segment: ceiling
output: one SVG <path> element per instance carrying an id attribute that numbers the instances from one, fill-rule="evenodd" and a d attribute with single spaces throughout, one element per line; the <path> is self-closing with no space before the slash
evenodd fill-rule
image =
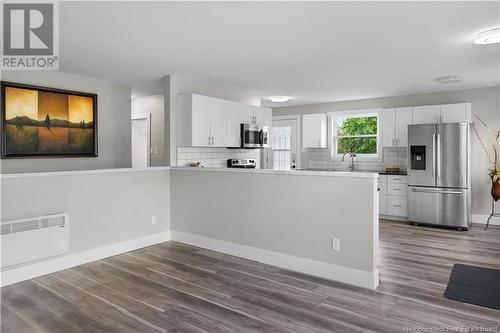
<path id="1" fill-rule="evenodd" d="M 169 74 L 182 74 L 212 79 L 245 89 L 262 97 L 264 106 L 278 106 L 266 100 L 271 95 L 289 95 L 292 100 L 279 106 L 307 104 L 500 85 L 500 44 L 486 45 L 475 45 L 472 41 L 475 35 L 484 29 L 500 26 L 500 2 L 317 2 L 313 3 L 293 2 L 92 2 L 60 2 L 60 70 L 132 84 L 136 94 L 152 94 L 162 92 L 160 78 Z M 462 83 L 445 85 L 434 82 L 435 78 L 448 75 L 464 76 Z"/>

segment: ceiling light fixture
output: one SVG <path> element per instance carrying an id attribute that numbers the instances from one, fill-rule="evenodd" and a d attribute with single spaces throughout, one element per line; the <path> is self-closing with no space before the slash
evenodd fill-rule
<path id="1" fill-rule="evenodd" d="M 483 44 L 481 45 L 489 44 L 500 43 L 500 28 L 493 28 L 495 29 L 491 29 L 483 31 L 477 35 L 474 41 L 475 44 Z"/>
<path id="2" fill-rule="evenodd" d="M 269 98 L 271 99 L 270 100 L 275 103 L 281 103 L 288 102 L 290 98 L 287 96 L 273 96 Z"/>
<path id="3" fill-rule="evenodd" d="M 460 76 L 456 75 L 451 75 L 453 76 L 446 76 L 440 77 L 435 79 L 436 82 L 443 84 L 453 84 L 461 82 L 465 79 L 464 78 Z"/>

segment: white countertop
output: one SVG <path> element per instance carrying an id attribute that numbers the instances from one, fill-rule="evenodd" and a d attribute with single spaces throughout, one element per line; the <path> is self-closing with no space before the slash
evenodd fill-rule
<path id="1" fill-rule="evenodd" d="M 301 170 L 284 170 L 262 169 L 249 169 L 227 168 L 220 168 L 198 167 L 171 167 L 171 170 L 193 171 L 206 172 L 216 172 L 235 173 L 258 174 L 288 175 L 305 176 L 319 176 L 328 177 L 361 178 L 376 179 L 379 177 L 378 173 L 372 172 L 353 172 L 331 171 L 323 171 Z"/>
<path id="2" fill-rule="evenodd" d="M 162 167 L 133 168 L 119 168 L 97 169 L 76 170 L 66 171 L 51 171 L 41 172 L 19 173 L 1 174 L 0 179 L 31 177 L 57 176 L 79 175 L 94 174 L 116 173 L 131 172 L 150 172 L 166 170 L 171 169 L 167 165 Z"/>

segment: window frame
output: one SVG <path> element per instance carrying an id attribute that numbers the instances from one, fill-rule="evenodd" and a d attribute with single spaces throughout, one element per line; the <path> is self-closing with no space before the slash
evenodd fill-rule
<path id="1" fill-rule="evenodd" d="M 330 130 L 328 143 L 330 147 L 330 161 L 341 161 L 343 154 L 337 154 L 338 141 L 337 143 L 338 138 L 351 137 L 376 137 L 376 143 L 377 152 L 373 154 L 356 154 L 356 160 L 361 161 L 375 161 L 380 160 L 381 151 L 380 142 L 381 137 L 380 134 L 380 125 L 381 127 L 379 110 L 368 109 L 366 110 L 356 110 L 340 112 L 329 112 L 329 118 Z M 348 136 L 337 136 L 338 127 L 337 124 L 337 120 L 339 117 L 346 118 L 352 118 L 377 117 L 377 134 Z"/>

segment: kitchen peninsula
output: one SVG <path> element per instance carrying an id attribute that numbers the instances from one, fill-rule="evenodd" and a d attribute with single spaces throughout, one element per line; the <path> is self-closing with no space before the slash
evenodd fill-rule
<path id="1" fill-rule="evenodd" d="M 265 169 L 251 170 L 212 168 L 171 168 L 171 221 L 172 239 L 182 242 L 290 269 L 304 273 L 374 289 L 378 284 L 377 258 L 378 254 L 378 203 L 377 182 L 378 174 L 363 172 L 282 171 Z"/>

